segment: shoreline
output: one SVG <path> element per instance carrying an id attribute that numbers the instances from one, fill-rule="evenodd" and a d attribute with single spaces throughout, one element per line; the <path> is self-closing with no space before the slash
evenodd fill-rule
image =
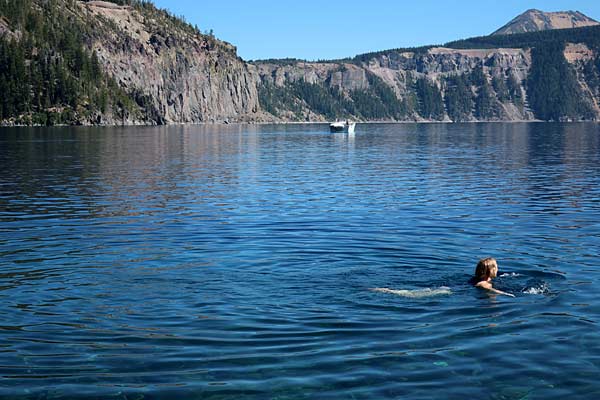
<path id="1" fill-rule="evenodd" d="M 161 125 L 141 124 L 130 124 L 124 125 L 118 124 L 112 125 L 108 124 L 96 125 L 63 125 L 65 124 L 46 126 L 48 125 L 0 125 L 0 128 L 55 128 L 59 127 L 82 128 L 121 128 L 150 127 L 170 127 L 193 126 L 202 126 L 255 125 L 259 126 L 274 125 L 329 125 L 331 122 L 323 121 L 275 121 L 271 122 L 209 122 L 187 123 L 173 123 Z M 401 125 L 417 125 L 421 124 L 430 125 L 436 124 L 445 125 L 478 124 L 512 124 L 533 123 L 564 124 L 598 124 L 600 121 L 591 120 L 573 121 L 546 121 L 545 120 L 517 120 L 495 121 L 463 121 L 459 122 L 445 121 L 356 121 L 356 125 L 390 125 L 394 124 Z"/>

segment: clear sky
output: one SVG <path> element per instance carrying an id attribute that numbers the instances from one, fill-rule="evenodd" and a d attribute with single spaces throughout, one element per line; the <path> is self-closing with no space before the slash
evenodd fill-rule
<path id="1" fill-rule="evenodd" d="M 157 6 L 168 9 L 174 14 L 185 17 L 187 21 L 198 26 L 202 31 L 213 30 L 216 36 L 237 46 L 239 55 L 246 60 L 273 58 L 298 58 L 311 60 L 343 58 L 367 52 L 403 47 L 439 44 L 458 39 L 489 34 L 529 8 L 536 8 L 544 11 L 577 10 L 600 21 L 600 0 L 418 0 L 414 1 L 396 0 L 300 0 L 288 1 L 266 0 L 153 0 Z"/>

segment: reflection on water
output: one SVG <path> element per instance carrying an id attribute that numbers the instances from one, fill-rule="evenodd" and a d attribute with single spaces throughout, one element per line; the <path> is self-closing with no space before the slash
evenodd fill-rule
<path id="1" fill-rule="evenodd" d="M 432 389 L 443 398 L 543 399 L 564 397 L 587 398 L 597 392 L 600 352 L 597 254 L 600 246 L 599 126 L 595 124 L 384 124 L 359 126 L 355 135 L 327 133 L 327 125 L 246 126 L 242 125 L 139 128 L 25 128 L 0 130 L 0 298 L 0 397 L 13 398 L 290 398 L 431 398 Z M 499 288 L 516 293 L 516 299 L 491 296 L 466 284 L 478 258 L 490 255 L 500 260 Z M 410 296 L 376 292 L 372 288 L 388 288 Z"/>

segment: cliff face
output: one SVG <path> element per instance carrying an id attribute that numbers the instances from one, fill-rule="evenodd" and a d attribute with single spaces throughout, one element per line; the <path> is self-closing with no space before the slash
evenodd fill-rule
<path id="1" fill-rule="evenodd" d="M 565 47 L 564 54 L 566 60 L 572 67 L 581 89 L 581 96 L 591 109 L 592 119 L 596 120 L 600 119 L 600 55 L 598 51 L 594 51 L 584 44 L 578 44 L 568 43 Z"/>
<path id="2" fill-rule="evenodd" d="M 344 63 L 314 63 L 300 62 L 295 64 L 283 65 L 264 63 L 259 63 L 255 64 L 255 70 L 261 83 L 266 83 L 273 84 L 277 86 L 283 86 L 291 82 L 296 82 L 302 80 L 312 84 L 316 84 L 327 83 L 328 86 L 339 88 L 345 90 L 365 89 L 369 86 L 366 75 L 366 69 L 352 64 Z"/>
<path id="3" fill-rule="evenodd" d="M 263 119 L 258 102 L 257 84 L 249 66 L 237 56 L 235 47 L 217 39 L 211 34 L 202 34 L 198 29 L 145 1 L 123 0 L 117 2 L 133 5 L 125 6 L 107 1 L 45 0 L 21 0 L 0 3 L 0 91 L 4 92 L 5 100 L 0 108 L 0 124 L 11 125 L 26 124 L 90 124 L 113 125 L 252 121 Z M 14 69 L 7 60 L 14 60 Z"/>
<path id="4" fill-rule="evenodd" d="M 442 98 L 446 99 L 451 88 L 451 79 L 457 77 L 467 77 L 475 71 L 481 71 L 483 75 L 478 82 L 472 81 L 469 89 L 475 99 L 481 93 L 484 85 L 490 90 L 492 106 L 495 112 L 485 116 L 476 114 L 474 109 L 463 118 L 468 121 L 481 120 L 506 120 L 510 121 L 534 119 L 532 112 L 526 107 L 526 90 L 525 85 L 531 63 L 531 57 L 528 51 L 517 49 L 461 50 L 442 48 L 432 48 L 424 54 L 406 53 L 400 54 L 396 57 L 382 56 L 372 60 L 365 66 L 368 70 L 381 78 L 388 84 L 394 88 L 395 92 L 401 96 L 408 96 L 413 90 L 410 84 L 418 79 L 425 79 L 432 82 L 440 91 Z M 502 82 L 505 86 L 509 79 L 518 84 L 518 97 L 521 101 L 517 104 L 499 92 L 505 90 L 504 86 L 496 87 L 493 82 Z M 443 120 L 453 120 L 446 109 Z M 419 119 L 419 115 L 413 115 L 414 119 Z"/>
<path id="5" fill-rule="evenodd" d="M 447 97 L 458 77 L 464 79 L 468 87 L 463 97 L 470 97 L 473 106 L 459 117 L 464 121 L 489 120 L 534 120 L 532 112 L 527 108 L 525 84 L 531 63 L 530 51 L 515 49 L 461 50 L 442 48 L 432 48 L 425 52 L 392 52 L 374 57 L 367 62 L 356 65 L 352 63 L 300 63 L 285 65 L 270 63 L 256 63 L 256 72 L 263 87 L 282 88 L 293 86 L 302 81 L 336 91 L 347 101 L 352 102 L 378 85 L 386 85 L 404 106 L 403 112 L 376 118 L 366 117 L 359 112 L 349 112 L 355 119 L 369 119 L 418 121 L 427 120 L 456 120 L 455 116 L 449 114 Z M 443 110 L 434 118 L 423 113 L 422 102 L 426 102 L 425 94 L 419 92 L 416 83 L 421 80 L 428 83 L 433 90 L 439 92 Z M 326 120 L 328 115 L 319 115 L 301 98 L 297 99 L 301 109 L 293 117 L 283 110 L 270 110 L 283 118 L 301 120 L 317 116 L 322 120 Z M 476 111 L 476 101 L 481 90 L 490 90 L 492 112 L 484 115 Z M 508 90 L 506 86 L 508 81 L 518 84 L 512 89 L 518 101 L 511 101 L 510 97 L 498 92 Z M 472 78 L 474 71 L 482 74 L 476 83 Z"/>
<path id="6" fill-rule="evenodd" d="M 153 8 L 140 9 L 100 1 L 78 2 L 81 12 L 98 23 L 99 27 L 89 46 L 97 55 L 104 69 L 125 89 L 144 98 L 151 110 L 156 123 L 187 123 L 255 120 L 259 109 L 256 83 L 246 64 L 236 56 L 236 48 L 207 35 L 200 35 L 190 31 L 188 26 L 179 23 Z"/>
<path id="7" fill-rule="evenodd" d="M 537 115 L 530 104 L 528 95 L 531 91 L 538 95 L 535 105 L 548 116 L 546 103 L 540 100 L 540 95 L 557 104 L 553 107 L 558 111 L 548 118 L 555 120 L 598 120 L 600 116 L 600 53 L 584 44 L 567 43 L 563 53 L 559 53 L 551 60 L 538 61 L 537 67 L 543 66 L 551 72 L 550 62 L 564 62 L 564 76 L 544 80 L 545 72 L 529 79 L 535 62 L 530 48 L 456 49 L 439 47 L 412 51 L 389 51 L 367 57 L 360 62 L 299 63 L 285 62 L 267 62 L 254 64 L 260 85 L 259 96 L 263 107 L 281 120 L 326 120 L 334 118 L 353 118 L 358 120 L 407 121 L 534 121 Z"/>

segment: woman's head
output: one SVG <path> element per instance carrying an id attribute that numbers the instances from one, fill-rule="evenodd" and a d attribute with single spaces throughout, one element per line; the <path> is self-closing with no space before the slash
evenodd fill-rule
<path id="1" fill-rule="evenodd" d="M 490 257 L 482 259 L 478 262 L 475 272 L 475 277 L 477 281 L 485 281 L 491 278 L 493 279 L 497 276 L 498 268 L 497 261 L 493 258 Z"/>

